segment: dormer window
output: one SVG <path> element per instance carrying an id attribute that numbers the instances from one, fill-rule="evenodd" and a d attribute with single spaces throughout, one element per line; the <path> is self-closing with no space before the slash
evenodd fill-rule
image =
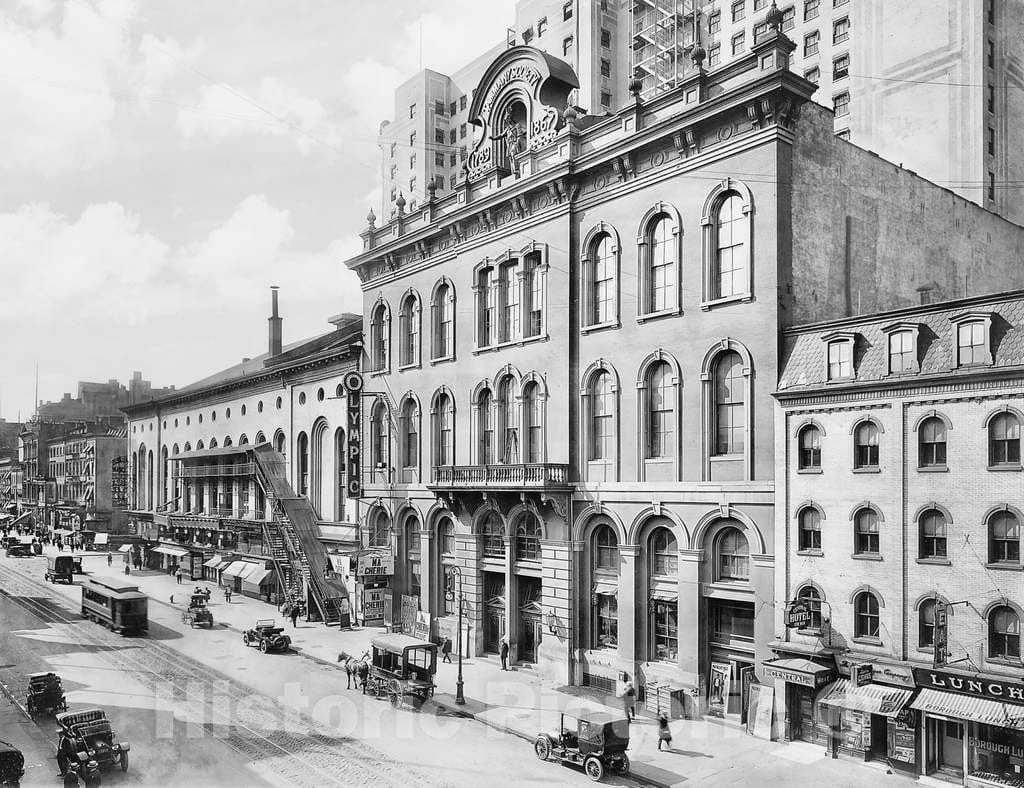
<path id="1" fill-rule="evenodd" d="M 827 347 L 827 380 L 831 381 L 840 380 L 849 380 L 854 378 L 853 354 L 854 348 L 855 334 L 849 333 L 834 333 L 823 338 Z"/>
<path id="2" fill-rule="evenodd" d="M 951 318 L 951 322 L 954 326 L 956 346 L 956 366 L 960 367 L 993 364 L 990 339 L 990 331 L 992 319 L 991 313 L 985 313 L 978 312 L 964 314 Z"/>
<path id="3" fill-rule="evenodd" d="M 915 323 L 896 323 L 882 328 L 883 333 L 887 335 L 888 365 L 888 374 L 893 375 L 916 373 L 920 371 L 920 367 L 917 350 L 919 326 Z"/>

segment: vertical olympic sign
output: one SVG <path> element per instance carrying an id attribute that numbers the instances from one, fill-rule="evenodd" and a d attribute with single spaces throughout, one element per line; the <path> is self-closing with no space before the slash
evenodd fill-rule
<path id="1" fill-rule="evenodd" d="M 354 371 L 346 374 L 343 380 L 343 384 L 347 393 L 347 414 L 348 426 L 346 440 L 346 487 L 348 495 L 353 498 L 358 498 L 362 496 L 361 474 L 361 442 L 362 428 L 361 407 L 363 383 L 363 379 L 360 373 Z"/>

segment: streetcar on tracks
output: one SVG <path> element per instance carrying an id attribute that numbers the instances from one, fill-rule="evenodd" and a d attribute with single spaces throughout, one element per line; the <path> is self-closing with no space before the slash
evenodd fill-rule
<path id="1" fill-rule="evenodd" d="M 81 615 L 123 635 L 131 633 L 144 633 L 148 628 L 148 597 L 139 591 L 138 586 L 110 578 L 95 577 L 82 580 Z"/>

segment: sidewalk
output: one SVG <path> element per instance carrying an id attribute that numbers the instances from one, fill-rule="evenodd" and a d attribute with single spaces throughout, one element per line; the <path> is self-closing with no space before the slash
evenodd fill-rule
<path id="1" fill-rule="evenodd" d="M 56 778 L 56 764 L 53 753 L 52 744 L 25 712 L 16 694 L 16 689 L 0 679 L 0 738 L 20 750 L 24 758 L 25 773 L 21 781 L 22 786 L 51 785 Z"/>
<path id="2" fill-rule="evenodd" d="M 884 764 L 829 759 L 821 747 L 803 743 L 768 742 L 748 735 L 736 722 L 718 720 L 672 720 L 673 752 L 658 752 L 656 719 L 642 711 L 632 727 L 629 752 L 633 782 L 655 786 L 748 784 L 752 780 L 765 785 L 852 787 L 913 784 L 913 778 L 887 773 Z M 463 659 L 465 705 L 456 705 L 457 656 L 452 654 L 452 664 L 439 663 L 433 704 L 446 712 L 473 718 L 494 729 L 523 739 L 523 757 L 534 757 L 532 742 L 539 732 L 558 729 L 561 713 L 576 714 L 585 709 L 610 709 L 622 713 L 616 699 L 581 687 L 558 687 L 542 680 L 530 669 L 513 669 L 504 673 L 496 659 L 477 657 Z M 283 626 L 299 656 L 336 667 L 339 651 L 358 655 L 370 649 L 370 640 L 384 630 L 377 627 L 344 631 L 301 621 L 296 629 L 273 605 L 237 594 L 226 604 L 222 592 L 209 581 L 175 582 L 175 578 L 157 570 L 133 572 L 130 577 L 156 603 L 171 606 L 170 597 L 174 595 L 174 607 L 182 609 L 195 586 L 212 588 L 211 608 L 216 624 L 239 632 L 252 626 L 258 618 L 274 618 Z M 117 576 L 124 567 L 116 553 L 112 567 L 106 567 L 106 554 L 87 554 L 83 565 L 88 573 Z"/>

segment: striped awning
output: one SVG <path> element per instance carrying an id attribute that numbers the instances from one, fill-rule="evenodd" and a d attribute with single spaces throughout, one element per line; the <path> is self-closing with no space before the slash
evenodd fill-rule
<path id="1" fill-rule="evenodd" d="M 221 556 L 215 554 L 213 557 L 203 563 L 203 566 L 207 568 L 214 568 L 220 565 L 223 560 Z"/>
<path id="2" fill-rule="evenodd" d="M 184 557 L 188 555 L 188 551 L 180 548 L 161 545 L 152 549 L 152 552 L 159 553 L 174 557 Z"/>
<path id="3" fill-rule="evenodd" d="M 919 693 L 910 705 L 915 709 L 926 713 L 1024 731 L 1024 706 L 994 700 L 924 688 Z"/>
<path id="4" fill-rule="evenodd" d="M 914 690 L 888 686 L 872 683 L 856 687 L 847 679 L 839 679 L 824 689 L 818 699 L 821 704 L 890 717 L 895 717 L 911 698 Z"/>

